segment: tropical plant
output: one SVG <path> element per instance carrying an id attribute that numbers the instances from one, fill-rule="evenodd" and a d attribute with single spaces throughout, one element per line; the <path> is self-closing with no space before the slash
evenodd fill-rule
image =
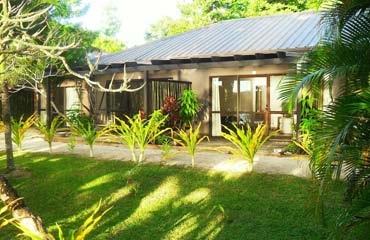
<path id="1" fill-rule="evenodd" d="M 195 165 L 195 153 L 196 155 L 198 145 L 205 139 L 208 139 L 208 136 L 206 136 L 200 137 L 200 131 L 201 123 L 199 123 L 199 124 L 194 130 L 191 124 L 190 127 L 187 131 L 180 129 L 176 133 L 175 131 L 175 135 L 173 139 L 176 143 L 186 148 L 191 158 L 193 168 Z"/>
<path id="2" fill-rule="evenodd" d="M 338 222 L 338 233 L 336 237 L 341 238 L 355 227 L 361 224 L 369 224 L 370 216 L 370 160 L 369 156 L 370 148 L 370 59 L 370 18 L 369 14 L 370 6 L 368 0 L 348 1 L 334 1 L 325 7 L 322 13 L 322 23 L 326 31 L 320 44 L 304 57 L 304 64 L 299 65 L 297 74 L 286 77 L 279 88 L 283 100 L 288 100 L 292 106 L 303 89 L 316 98 L 323 87 L 328 88 L 333 96 L 331 104 L 322 112 L 322 120 L 316 130 L 308 133 L 311 144 L 310 167 L 318 185 L 318 209 L 323 217 L 323 208 L 328 187 L 333 180 L 334 175 L 337 179 L 341 177 L 345 182 L 346 189 L 344 198 L 347 203 L 343 213 Z"/>
<path id="3" fill-rule="evenodd" d="M 239 128 L 236 124 L 233 124 L 233 130 L 227 127 L 228 126 L 223 126 L 229 133 L 223 132 L 221 133 L 223 137 L 232 143 L 236 148 L 229 148 L 232 154 L 241 156 L 248 161 L 248 171 L 252 171 L 253 169 L 254 158 L 256 153 L 271 136 L 271 134 L 266 136 L 267 129 L 267 125 L 262 124 L 258 125 L 254 132 L 254 133 L 249 125 L 247 125 L 247 129 L 244 129 L 244 127 Z"/>
<path id="4" fill-rule="evenodd" d="M 44 136 L 44 140 L 47 141 L 49 148 L 49 153 L 52 153 L 52 144 L 56 131 L 63 123 L 64 122 L 62 117 L 61 116 L 57 116 L 55 117 L 54 117 L 49 126 L 40 120 L 37 122 L 37 126 L 40 131 Z"/>
<path id="5" fill-rule="evenodd" d="M 163 135 L 159 135 L 156 140 L 160 145 L 161 152 L 162 156 L 162 161 L 166 160 L 170 155 L 171 149 L 172 148 L 171 143 L 171 138 L 169 136 Z"/>
<path id="6" fill-rule="evenodd" d="M 137 162 L 139 164 L 143 163 L 145 149 L 149 143 L 154 142 L 157 137 L 162 134 L 171 129 L 168 128 L 162 129 L 168 116 L 162 115 L 160 110 L 158 110 L 153 112 L 149 119 L 143 119 L 140 113 L 132 118 L 126 116 L 127 123 L 124 121 L 117 118 L 116 117 L 116 121 L 120 124 L 114 124 L 112 127 L 114 131 L 120 136 L 122 143 L 128 146 L 132 154 L 133 161 Z M 139 155 L 137 158 L 135 151 L 137 146 L 139 151 Z"/>
<path id="7" fill-rule="evenodd" d="M 153 112 L 153 113 L 148 120 L 142 120 L 140 113 L 134 122 L 135 124 L 131 126 L 135 134 L 136 142 L 139 149 L 139 154 L 138 163 L 142 163 L 144 157 L 144 153 L 145 149 L 149 143 L 154 142 L 157 137 L 162 134 L 169 130 L 169 128 L 161 129 L 164 125 L 168 117 L 161 114 L 160 110 L 158 110 Z"/>
<path id="8" fill-rule="evenodd" d="M 195 94 L 192 90 L 184 90 L 182 97 L 180 99 L 180 109 L 179 111 L 181 120 L 183 124 L 191 123 L 189 124 L 191 124 L 198 111 L 200 106 Z"/>
<path id="9" fill-rule="evenodd" d="M 110 130 L 110 126 L 107 126 L 100 130 L 96 127 L 92 121 L 87 121 L 83 118 L 77 118 L 77 122 L 71 126 L 73 134 L 81 136 L 85 141 L 89 148 L 89 156 L 93 158 L 94 154 L 93 148 L 95 143 L 97 139 L 104 135 L 108 134 Z"/>
<path id="10" fill-rule="evenodd" d="M 72 152 L 73 152 L 76 146 L 76 139 L 73 133 L 71 133 L 69 138 L 69 142 L 67 144 L 68 150 Z"/>
<path id="11" fill-rule="evenodd" d="M 125 116 L 127 120 L 127 122 L 116 117 L 115 118 L 115 123 L 111 125 L 111 127 L 112 131 L 116 133 L 119 137 L 122 144 L 127 146 L 130 149 L 132 157 L 132 161 L 137 162 L 135 151 L 136 137 L 131 125 L 134 124 L 134 120 L 131 118 L 127 116 Z"/>
<path id="12" fill-rule="evenodd" d="M 58 232 L 58 238 L 49 233 L 42 237 L 29 230 L 28 228 L 20 224 L 15 218 L 11 219 L 6 219 L 7 206 L 0 209 L 0 218 L 2 221 L 0 228 L 1 228 L 9 224 L 11 224 L 21 231 L 23 236 L 27 237 L 33 240 L 43 240 L 47 239 L 52 240 L 84 240 L 96 227 L 99 222 L 106 213 L 111 210 L 111 208 L 105 209 L 107 210 L 102 211 L 102 202 L 101 199 L 99 203 L 93 212 L 77 230 L 70 231 L 66 237 L 61 227 L 57 223 L 56 225 Z"/>
<path id="13" fill-rule="evenodd" d="M 162 114 L 167 115 L 168 115 L 168 124 L 166 124 L 170 127 L 175 127 L 180 119 L 179 111 L 180 109 L 179 103 L 174 96 L 168 96 L 164 101 L 164 103 L 161 109 Z"/>
<path id="14" fill-rule="evenodd" d="M 35 122 L 35 114 L 33 114 L 25 120 L 23 120 L 23 115 L 18 119 L 20 120 L 15 120 L 12 116 L 11 120 L 12 130 L 12 141 L 17 145 L 18 149 L 18 151 L 21 151 L 22 149 L 22 143 L 24 139 L 26 131 L 30 128 L 32 127 L 32 126 Z"/>

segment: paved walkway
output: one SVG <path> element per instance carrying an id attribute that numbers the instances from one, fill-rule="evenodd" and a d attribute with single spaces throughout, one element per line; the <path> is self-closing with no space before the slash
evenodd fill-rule
<path id="1" fill-rule="evenodd" d="M 266 151 L 262 151 L 256 155 L 253 168 L 257 172 L 276 174 L 286 174 L 301 177 L 310 177 L 307 157 L 303 156 L 280 156 L 276 153 L 266 153 Z M 195 164 L 197 168 L 219 171 L 223 171 L 237 173 L 244 173 L 248 167 L 248 163 L 244 160 L 240 160 L 229 154 L 208 150 L 200 151 L 196 156 L 196 160 Z M 94 154 L 95 158 L 105 160 L 103 159 L 130 161 L 131 154 L 128 148 L 120 144 L 107 144 L 97 143 L 94 147 Z M 26 135 L 23 145 L 23 151 L 48 153 L 48 145 L 37 131 L 31 130 Z M 191 166 L 191 160 L 182 147 L 174 147 L 172 151 L 180 153 L 169 158 L 165 164 L 170 165 Z M 153 145 L 149 145 L 145 152 L 145 161 L 152 163 L 160 163 L 162 158 L 161 149 L 157 146 Z M 53 153 L 63 154 L 68 153 L 72 153 L 68 150 L 67 143 L 57 141 L 53 143 Z M 85 156 L 89 156 L 89 151 L 87 145 L 83 143 L 77 143 L 73 153 L 77 155 Z M 201 144 L 203 148 L 219 146 L 219 143 L 212 142 Z M 0 151 L 4 151 L 4 145 L 3 134 L 0 134 Z"/>

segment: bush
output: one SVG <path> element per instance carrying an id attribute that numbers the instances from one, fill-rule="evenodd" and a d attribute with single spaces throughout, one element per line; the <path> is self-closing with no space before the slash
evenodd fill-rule
<path id="1" fill-rule="evenodd" d="M 249 171 L 253 170 L 254 157 L 257 152 L 263 145 L 272 135 L 265 136 L 267 129 L 267 125 L 261 124 L 263 125 L 258 125 L 254 133 L 253 133 L 251 128 L 248 124 L 246 131 L 243 127 L 239 128 L 237 125 L 233 124 L 235 131 L 234 131 L 227 127 L 223 126 L 229 133 L 222 132 L 222 136 L 229 141 L 237 148 L 231 148 L 231 152 L 236 155 L 240 155 L 244 157 L 248 161 L 249 165 Z"/>
<path id="2" fill-rule="evenodd" d="M 197 146 L 205 139 L 208 139 L 208 136 L 206 136 L 200 137 L 199 135 L 201 124 L 200 122 L 199 124 L 194 130 L 191 124 L 190 128 L 187 132 L 181 129 L 180 128 L 179 132 L 175 132 L 176 138 L 174 138 L 174 141 L 180 145 L 188 149 L 188 153 L 191 157 L 192 163 L 192 167 L 196 166 L 195 165 L 195 154 L 197 150 Z"/>
<path id="3" fill-rule="evenodd" d="M 162 115 L 163 114 L 168 116 L 167 122 L 167 126 L 173 128 L 177 126 L 180 119 L 180 115 L 179 112 L 180 108 L 179 103 L 174 96 L 168 96 L 165 100 L 163 105 L 161 108 Z"/>
<path id="4" fill-rule="evenodd" d="M 40 131 L 44 136 L 45 141 L 47 141 L 49 146 L 49 152 L 52 153 L 52 144 L 57 128 L 58 128 L 62 125 L 63 121 L 62 117 L 58 116 L 52 120 L 52 121 L 49 128 L 46 123 L 45 124 L 39 120 L 37 123 L 37 126 Z"/>
<path id="5" fill-rule="evenodd" d="M 23 120 L 23 114 L 18 121 L 13 118 L 14 117 L 11 118 L 12 132 L 12 140 L 17 146 L 19 151 L 23 150 L 22 149 L 22 143 L 24 139 L 26 131 L 30 128 L 32 127 L 32 126 L 35 122 L 35 114 L 33 114 L 24 121 Z"/>
<path id="6" fill-rule="evenodd" d="M 116 118 L 117 124 L 112 125 L 112 130 L 117 133 L 120 137 L 122 143 L 128 146 L 132 154 L 133 161 L 137 162 L 139 165 L 144 159 L 144 153 L 145 149 L 149 143 L 154 142 L 156 138 L 170 129 L 168 128 L 162 129 L 167 118 L 167 116 L 162 115 L 159 109 L 151 115 L 149 119 L 143 119 L 140 113 L 132 118 L 126 116 L 126 121 Z M 137 146 L 139 151 L 139 155 L 137 158 L 135 151 Z"/>
<path id="7" fill-rule="evenodd" d="M 181 120 L 183 124 L 192 123 L 195 117 L 196 116 L 200 106 L 195 94 L 192 90 L 185 90 L 183 93 L 182 97 L 180 99 L 180 109 L 179 111 Z"/>

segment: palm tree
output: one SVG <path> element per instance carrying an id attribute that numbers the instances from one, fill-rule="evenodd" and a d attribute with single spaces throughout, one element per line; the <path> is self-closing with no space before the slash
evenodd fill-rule
<path id="1" fill-rule="evenodd" d="M 328 185 L 332 181 L 334 176 L 343 178 L 346 186 L 345 199 L 348 204 L 346 210 L 345 217 L 340 219 L 339 238 L 356 226 L 370 220 L 370 106 L 370 4 L 368 0 L 349 0 L 345 1 L 333 1 L 324 7 L 321 26 L 325 29 L 321 43 L 305 56 L 296 74 L 288 76 L 283 80 L 280 86 L 281 99 L 289 102 L 291 109 L 301 94 L 317 99 L 322 88 L 329 88 L 334 97 L 330 105 L 316 116 L 317 123 L 310 132 L 310 164 L 314 177 L 319 181 L 319 196 L 320 202 L 325 200 L 324 196 Z"/>

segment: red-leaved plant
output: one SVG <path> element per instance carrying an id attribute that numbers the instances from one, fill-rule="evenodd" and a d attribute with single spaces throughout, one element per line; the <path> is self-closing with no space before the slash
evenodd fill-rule
<path id="1" fill-rule="evenodd" d="M 163 105 L 161 109 L 162 114 L 167 115 L 168 115 L 168 126 L 171 127 L 176 127 L 180 119 L 180 117 L 179 113 L 180 107 L 178 102 L 174 96 L 168 96 L 165 100 Z"/>

